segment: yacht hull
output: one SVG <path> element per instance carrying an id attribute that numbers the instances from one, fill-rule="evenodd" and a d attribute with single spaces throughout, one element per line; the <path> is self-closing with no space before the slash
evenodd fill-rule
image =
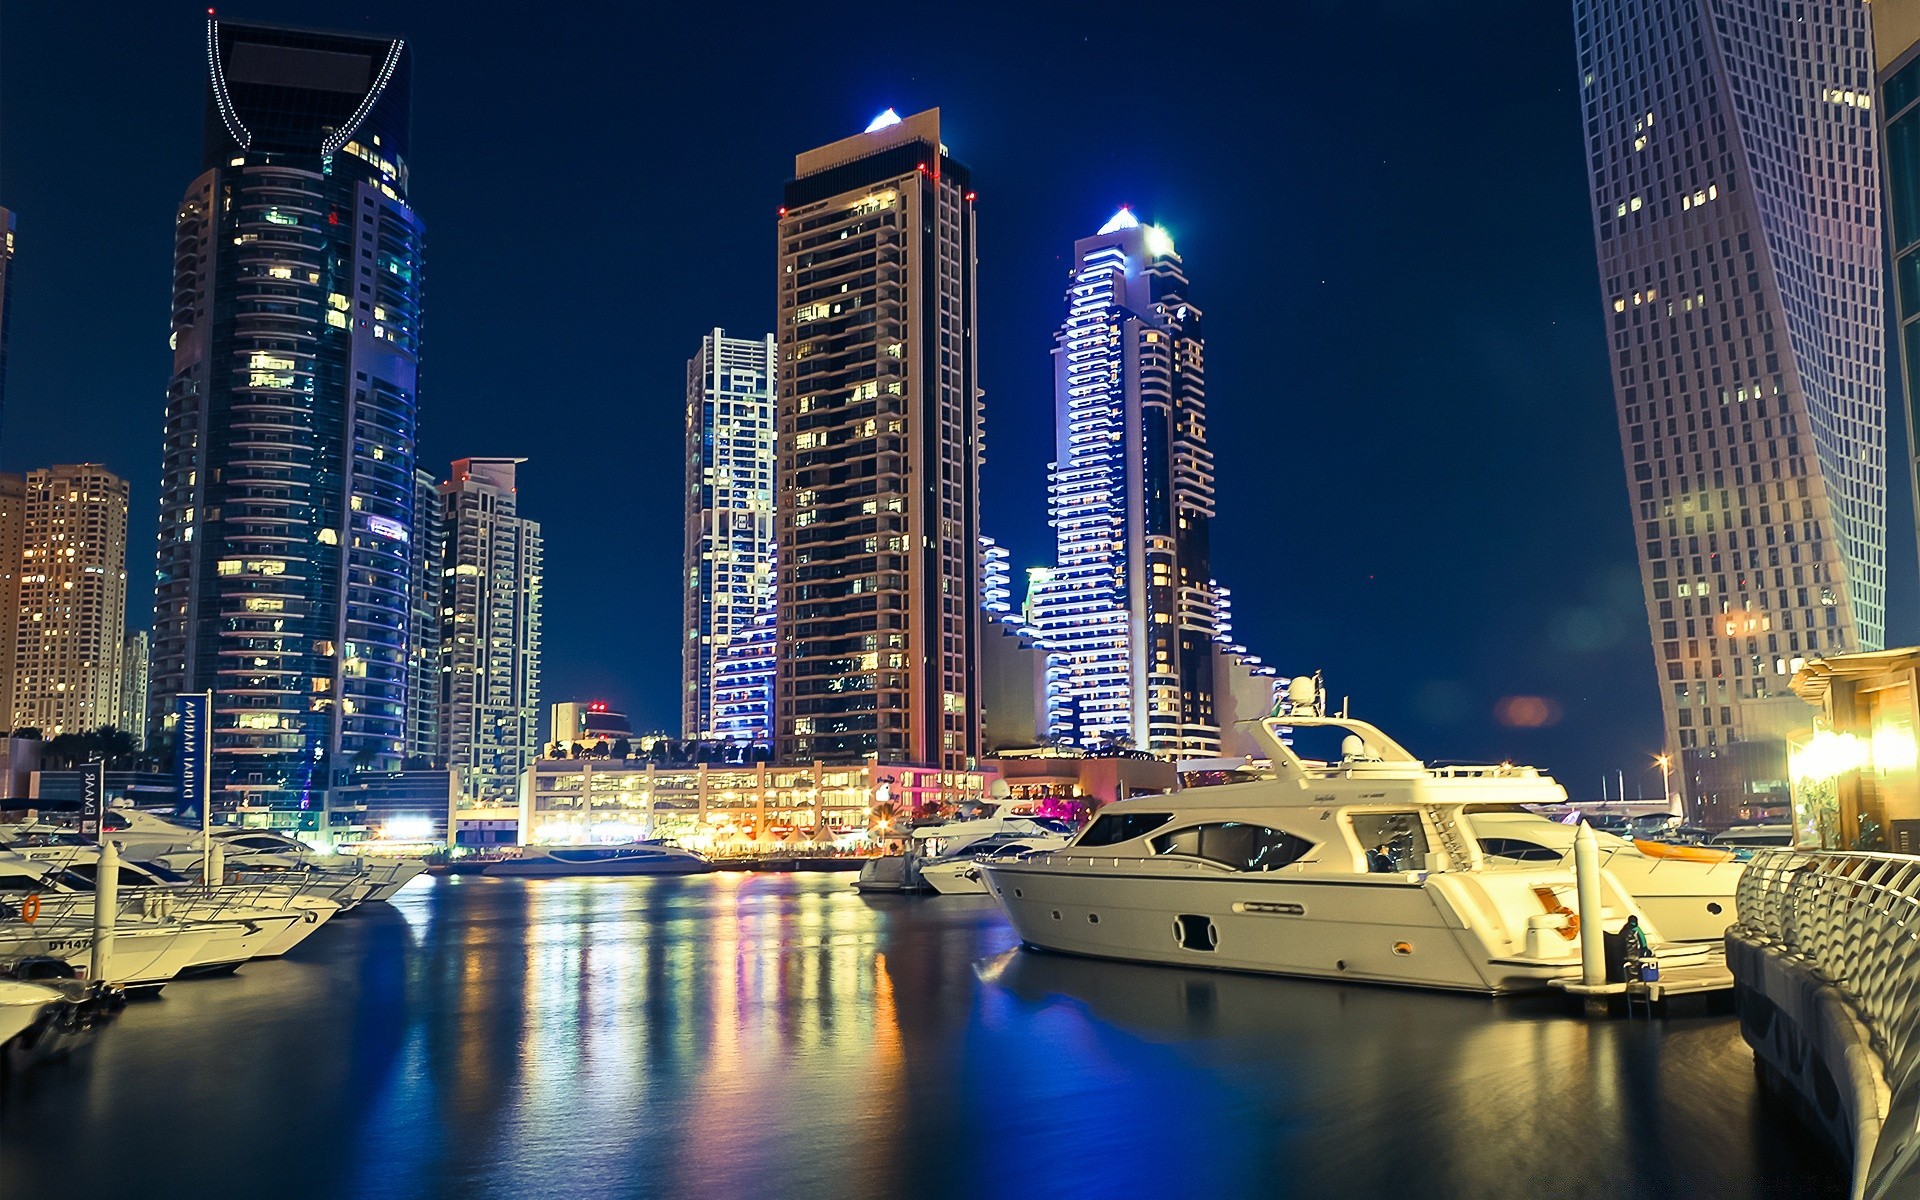
<path id="1" fill-rule="evenodd" d="M 1493 954 L 1430 884 L 1399 876 L 1332 881 L 1287 880 L 1239 875 L 1161 877 L 1019 862 L 981 865 L 980 872 L 1023 942 L 1046 950 L 1131 961 L 1496 994 L 1542 989 L 1551 979 L 1577 971 L 1577 950 L 1532 962 Z"/>
<path id="2" fill-rule="evenodd" d="M 983 875 L 977 868 L 977 864 L 970 862 L 939 864 L 922 868 L 921 878 L 925 885 L 940 895 L 988 894 L 988 888 Z"/>
<path id="3" fill-rule="evenodd" d="M 522 859 L 497 862 L 488 865 L 480 874 L 491 877 L 555 878 L 585 876 L 678 876 L 708 873 L 714 869 L 712 864 L 697 860 L 666 862 L 644 861 L 611 861 L 603 863 L 567 863 L 545 859 Z"/>
<path id="4" fill-rule="evenodd" d="M 389 902 L 400 890 L 426 870 L 425 863 L 411 860 L 384 861 L 364 860 L 374 886 L 365 899 L 367 903 Z"/>
<path id="5" fill-rule="evenodd" d="M 107 981 L 131 988 L 155 987 L 176 978 L 181 972 L 205 961 L 205 952 L 216 931 L 206 926 L 123 926 L 116 930 Z M 61 926 L 14 926 L 0 934 L 0 958 L 46 956 L 58 958 L 83 971 L 90 970 L 94 937 L 91 927 Z"/>

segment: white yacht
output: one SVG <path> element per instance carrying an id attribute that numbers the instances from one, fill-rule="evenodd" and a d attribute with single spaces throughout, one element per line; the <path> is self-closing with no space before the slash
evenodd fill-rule
<path id="1" fill-rule="evenodd" d="M 959 853 L 921 864 L 919 874 L 925 885 L 940 895 L 987 894 L 988 888 L 978 865 L 983 861 L 1017 858 L 1033 852 L 1047 851 L 1063 847 L 1072 841 L 1071 834 L 1061 834 L 996 837 L 968 846 Z"/>
<path id="2" fill-rule="evenodd" d="M 109 981 L 131 990 L 156 989 L 206 961 L 208 946 L 217 933 L 214 926 L 166 921 L 121 924 L 115 931 Z M 83 921 L 46 913 L 34 921 L 0 920 L 0 961 L 42 957 L 56 958 L 84 972 L 90 969 L 94 935 L 91 919 Z"/>
<path id="3" fill-rule="evenodd" d="M 161 878 L 139 864 L 122 863 L 116 914 L 116 929 L 155 924 L 181 924 L 206 928 L 210 935 L 190 963 L 180 969 L 182 974 L 209 974 L 230 971 L 254 958 L 277 957 L 315 931 L 335 910 L 324 902 L 304 903 L 282 889 L 218 886 L 210 888 L 186 886 Z M 15 898 L 9 909 L 18 917 L 84 927 L 91 934 L 96 909 L 95 878 L 99 855 L 96 848 L 90 858 L 65 864 L 0 850 L 0 894 Z"/>
<path id="4" fill-rule="evenodd" d="M 545 877 L 587 876 L 682 875 L 711 872 L 714 864 L 698 854 L 666 841 L 650 841 L 621 845 L 529 846 L 519 855 L 488 863 L 479 873 L 488 876 Z"/>
<path id="5" fill-rule="evenodd" d="M 1015 814 L 1015 801 L 1003 783 L 997 783 L 995 792 L 982 811 L 962 814 L 945 821 L 919 826 L 909 832 L 907 853 L 869 860 L 852 886 L 863 892 L 910 892 L 931 889 L 942 892 L 985 891 L 963 875 L 975 858 L 1016 840 L 1025 840 L 1043 848 L 1065 846 L 1074 828 L 1064 821 Z M 935 878 L 926 877 L 928 868 L 937 868 Z"/>
<path id="6" fill-rule="evenodd" d="M 1683 938 L 1717 938 L 1733 919 L 1737 873 L 1724 863 L 1651 856 L 1618 844 L 1600 877 L 1603 912 L 1580 914 L 1574 873 L 1561 842 L 1574 832 L 1521 807 L 1564 802 L 1565 790 L 1530 766 L 1429 767 L 1366 721 L 1320 714 L 1315 680 L 1295 679 L 1275 715 L 1248 724 L 1269 755 L 1222 784 L 1108 804 L 1070 846 L 977 865 L 1022 940 L 1040 948 L 1092 956 L 1501 994 L 1536 988 L 1579 972 L 1578 921 L 1595 919 L 1612 932 L 1635 916 L 1658 951 Z M 1322 758 L 1307 758 L 1295 745 L 1317 739 L 1339 748 Z"/>
<path id="7" fill-rule="evenodd" d="M 378 858 L 324 852 L 279 831 L 217 825 L 211 832 L 230 870 L 249 874 L 300 869 L 325 876 L 308 882 L 344 908 L 387 900 L 425 871 L 425 864 L 417 860 Z M 204 836 L 198 827 L 181 824 L 156 814 L 130 809 L 111 809 L 112 836 L 130 859 L 156 862 L 186 876 L 202 868 L 205 853 Z"/>

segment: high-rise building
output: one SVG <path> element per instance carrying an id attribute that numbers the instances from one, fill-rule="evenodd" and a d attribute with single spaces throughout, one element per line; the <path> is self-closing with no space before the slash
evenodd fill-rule
<path id="1" fill-rule="evenodd" d="M 1874 110 L 1882 124 L 1883 169 L 1886 191 L 1886 238 L 1894 267 L 1894 279 L 1912 281 L 1894 289 L 1891 297 L 1896 315 L 1893 360 L 1901 365 L 1910 482 L 1916 502 L 1920 504 L 1920 430 L 1915 430 L 1915 417 L 1920 411 L 1920 0 L 1873 0 L 1872 18 L 1878 89 Z M 1856 97 L 1856 106 L 1867 106 L 1868 97 Z M 1920 522 L 1915 525 L 1915 535 L 1920 538 Z"/>
<path id="2" fill-rule="evenodd" d="M 120 713 L 121 670 L 127 590 L 126 547 L 129 490 L 126 482 L 97 464 L 77 464 L 34 470 L 26 475 L 12 727 L 37 727 L 48 739 L 63 733 L 82 733 L 118 723 Z"/>
<path id="3" fill-rule="evenodd" d="M 0 471 L 0 721 L 10 721 L 14 710 L 18 640 L 17 618 L 20 598 L 20 580 L 24 549 L 25 481 L 23 475 Z"/>
<path id="4" fill-rule="evenodd" d="M 443 509 L 437 478 L 429 471 L 417 468 L 414 474 L 414 527 L 409 549 L 411 607 L 409 612 L 407 714 L 404 754 L 410 769 L 441 765 L 441 654 L 444 535 Z"/>
<path id="5" fill-rule="evenodd" d="M 16 213 L 0 206 L 0 421 L 4 421 L 5 405 L 5 388 L 7 368 L 13 288 L 13 260 L 16 237 Z"/>
<path id="6" fill-rule="evenodd" d="M 1047 723 L 1051 738 L 1087 746 L 1123 742 L 1160 755 L 1207 755 L 1219 752 L 1213 643 L 1217 630 L 1207 542 L 1214 506 L 1212 458 L 1206 444 L 1201 313 L 1187 300 L 1188 281 L 1170 235 L 1121 208 L 1094 236 L 1077 240 L 1067 295 L 1068 312 L 1054 349 L 1056 453 L 1050 476 L 1050 510 L 1056 537 L 1056 563 L 1050 582 L 1035 595 L 1033 626 L 1048 650 Z"/>
<path id="7" fill-rule="evenodd" d="M 779 220 L 779 404 L 776 758 L 781 761 L 915 763 L 959 771 L 979 752 L 977 556 L 981 406 L 975 347 L 975 214 L 969 173 L 942 145 L 937 108 L 902 120 L 889 109 L 862 133 L 798 155 Z"/>
<path id="8" fill-rule="evenodd" d="M 126 631 L 123 641 L 119 714 L 114 724 L 131 738 L 135 749 L 145 749 L 147 742 L 150 659 L 150 634 L 144 630 Z"/>
<path id="9" fill-rule="evenodd" d="M 1884 606 L 1885 453 L 1880 165 L 1871 104 L 1875 70 L 1865 0 L 1820 0 L 1786 7 L 1751 0 L 1575 0 L 1576 32 L 1598 259 L 1621 439 L 1670 751 L 1697 818 L 1725 824 L 1787 803 L 1785 736 L 1808 723 L 1787 685 L 1801 659 L 1881 646 Z"/>
<path id="10" fill-rule="evenodd" d="M 216 805 L 262 810 L 272 824 L 313 827 L 322 791 L 358 771 L 392 771 L 403 763 L 407 714 L 410 542 L 413 533 L 417 360 L 421 289 L 421 222 L 409 204 L 410 55 L 404 41 L 209 21 L 202 167 L 177 210 L 172 322 L 173 372 L 167 400 L 153 656 L 153 712 L 168 723 L 176 693 L 213 691 L 211 750 Z"/>
<path id="11" fill-rule="evenodd" d="M 724 717 L 719 695 L 723 669 L 731 676 L 756 672 L 754 661 L 728 651 L 771 607 L 773 595 L 776 343 L 772 336 L 756 339 L 731 338 L 717 328 L 702 338 L 700 350 L 688 363 L 686 386 L 686 480 L 682 736 L 766 741 L 771 715 L 740 710 L 756 696 L 771 700 L 760 688 L 745 696 L 733 685 Z"/>
<path id="12" fill-rule="evenodd" d="M 745 626 L 737 630 L 715 657 L 713 667 L 711 732 L 698 735 L 732 743 L 771 747 L 776 661 L 776 615 L 770 602 Z"/>
<path id="13" fill-rule="evenodd" d="M 542 542 L 539 524 L 518 514 L 515 458 L 468 458 L 453 462 L 449 480 L 439 486 L 445 525 L 441 644 L 441 758 L 460 775 L 462 796 L 479 807 L 517 803 L 521 775 L 540 750 L 538 735 L 541 646 Z"/>

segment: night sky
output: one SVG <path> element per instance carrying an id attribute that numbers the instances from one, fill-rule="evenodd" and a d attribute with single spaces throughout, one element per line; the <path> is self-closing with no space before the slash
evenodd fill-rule
<path id="1" fill-rule="evenodd" d="M 441 475 L 455 456 L 522 455 L 522 512 L 544 522 L 547 552 L 543 702 L 598 697 L 626 706 L 640 729 L 677 725 L 684 368 L 705 330 L 761 336 L 774 317 L 776 208 L 795 153 L 859 131 L 879 110 L 941 107 L 946 140 L 979 188 L 981 374 L 986 394 L 985 526 L 1023 567 L 1050 560 L 1044 474 L 1052 440 L 1050 349 L 1072 247 L 1124 203 L 1172 232 L 1206 320 L 1210 437 L 1218 472 L 1214 572 L 1233 591 L 1240 639 L 1287 672 L 1325 671 L 1330 689 L 1426 758 L 1534 761 L 1586 796 L 1617 769 L 1657 796 L 1658 705 L 1613 414 L 1583 171 L 1569 9 L 1563 3 L 1187 5 L 902 5 L 807 12 L 804 6 L 336 2 L 223 4 L 221 16 L 408 37 L 415 51 L 412 199 L 428 228 L 420 461 Z M 99 460 L 133 481 L 130 613 L 149 613 L 174 207 L 197 169 L 205 66 L 203 7 L 133 0 L 123 4 L 8 5 L 0 26 L 0 204 L 19 211 L 13 338 L 0 468 Z M 1891 480 L 1889 643 L 1916 641 L 1916 571 L 1905 477 Z M 1519 730 L 1500 721 L 1508 696 L 1543 696 L 1552 725 Z"/>

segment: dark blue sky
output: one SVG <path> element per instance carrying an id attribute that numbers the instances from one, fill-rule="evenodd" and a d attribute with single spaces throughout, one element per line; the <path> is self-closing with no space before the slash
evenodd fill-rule
<path id="1" fill-rule="evenodd" d="M 1233 591 L 1241 639 L 1287 671 L 1325 670 L 1330 687 L 1426 757 L 1532 760 L 1588 795 L 1617 767 L 1657 792 L 1658 711 L 1613 418 L 1581 156 L 1569 13 L 1561 3 L 1185 5 L 896 5 L 856 11 L 712 5 L 335 2 L 223 4 L 222 16 L 402 35 L 415 46 L 413 200 L 428 226 L 421 462 L 440 472 L 457 456 L 523 454 L 522 503 L 547 536 L 545 700 L 600 697 L 626 705 L 643 728 L 677 723 L 683 363 L 711 326 L 758 336 L 773 320 L 775 210 L 795 152 L 856 132 L 879 109 L 941 106 L 948 145 L 973 170 L 980 196 L 980 345 L 988 424 L 986 526 L 1024 567 L 1047 560 L 1043 475 L 1051 444 L 1050 348 L 1071 248 L 1124 201 L 1173 232 L 1207 321 L 1210 418 L 1221 502 L 1213 536 L 1216 572 Z M 166 352 L 171 214 L 197 163 L 204 69 L 203 6 L 130 0 L 122 4 L 9 5 L 0 23 L 0 202 L 20 212 L 13 350 L 0 467 L 98 459 L 132 479 L 134 612 L 147 613 Z M 1889 641 L 1916 640 L 1916 574 L 1905 478 L 1895 476 Z M 1559 722 L 1537 731 L 1504 728 L 1495 710 L 1513 694 L 1548 697 Z"/>

